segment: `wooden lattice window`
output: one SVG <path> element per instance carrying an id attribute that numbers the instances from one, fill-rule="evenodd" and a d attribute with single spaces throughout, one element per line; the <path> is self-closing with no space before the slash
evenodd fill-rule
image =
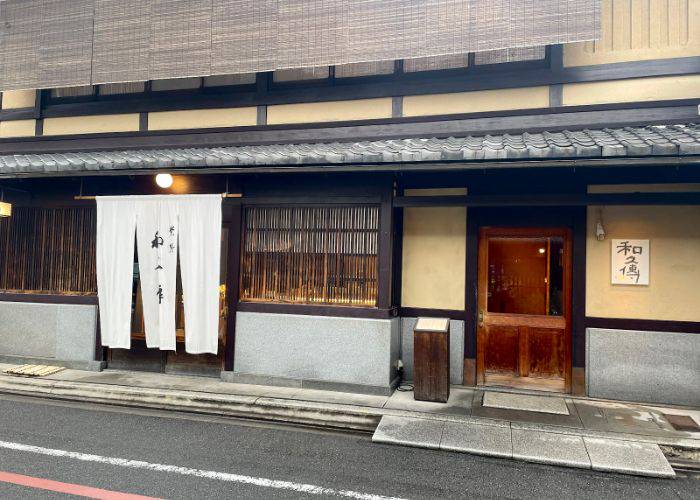
<path id="1" fill-rule="evenodd" d="M 14 207 L 10 218 L 0 218 L 0 290 L 18 292 L 91 294 L 96 292 L 95 250 L 96 212 L 94 208 L 38 208 Z"/>
<path id="2" fill-rule="evenodd" d="M 379 222 L 379 207 L 374 205 L 358 206 L 331 206 L 249 207 L 244 210 L 243 245 L 241 268 L 241 301 L 255 301 L 376 307 L 377 297 L 377 265 Z"/>

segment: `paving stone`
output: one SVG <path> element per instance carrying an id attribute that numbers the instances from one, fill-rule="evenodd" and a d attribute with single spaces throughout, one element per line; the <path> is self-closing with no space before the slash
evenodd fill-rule
<path id="1" fill-rule="evenodd" d="M 439 449 L 445 423 L 444 421 L 426 419 L 391 416 L 383 416 L 372 438 L 372 442 L 411 446 L 434 449 Z"/>
<path id="2" fill-rule="evenodd" d="M 607 471 L 646 476 L 665 477 L 675 477 L 674 472 L 657 444 L 598 438 L 592 438 L 584 437 L 584 442 L 594 470 Z"/>
<path id="3" fill-rule="evenodd" d="M 512 428 L 513 458 L 532 462 L 591 469 L 591 463 L 582 437 L 576 436 L 545 432 L 534 430 L 525 430 Z"/>
<path id="4" fill-rule="evenodd" d="M 482 405 L 486 407 L 536 412 L 543 413 L 566 415 L 570 414 L 564 399 L 559 397 L 553 397 L 494 392 L 485 392 Z"/>
<path id="5" fill-rule="evenodd" d="M 484 425 L 471 423 L 447 422 L 444 427 L 440 449 L 445 450 L 463 452 L 488 456 L 512 458 L 512 451 L 511 430 L 509 424 L 499 425 Z"/>

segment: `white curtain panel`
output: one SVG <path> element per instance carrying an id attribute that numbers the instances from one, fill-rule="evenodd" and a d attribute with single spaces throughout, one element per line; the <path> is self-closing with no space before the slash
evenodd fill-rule
<path id="1" fill-rule="evenodd" d="M 159 196 L 130 198 L 136 209 L 136 223 L 137 246 L 143 305 L 144 324 L 147 347 L 165 350 L 176 350 L 176 325 L 175 321 L 178 242 L 178 196 Z"/>
<path id="2" fill-rule="evenodd" d="M 222 217 L 222 195 L 192 195 L 178 197 L 180 229 L 180 258 L 185 320 L 185 342 L 186 352 L 193 354 L 209 353 L 218 354 L 219 296 Z"/>
<path id="3" fill-rule="evenodd" d="M 96 197 L 97 209 L 96 269 L 100 316 L 101 340 L 103 345 L 114 348 L 130 348 L 134 245 L 136 221 L 136 212 L 134 203 L 121 197 Z"/>

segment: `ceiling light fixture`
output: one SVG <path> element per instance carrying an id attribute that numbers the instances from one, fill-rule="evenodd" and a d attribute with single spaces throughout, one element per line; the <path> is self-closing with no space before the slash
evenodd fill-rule
<path id="1" fill-rule="evenodd" d="M 173 183 L 173 178 L 171 174 L 165 173 L 161 173 L 156 175 L 155 180 L 157 185 L 162 188 L 166 189 L 171 187 Z"/>

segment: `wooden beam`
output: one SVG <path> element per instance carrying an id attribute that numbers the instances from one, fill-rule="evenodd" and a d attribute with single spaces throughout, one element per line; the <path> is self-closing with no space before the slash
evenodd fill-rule
<path id="1" fill-rule="evenodd" d="M 700 192 L 678 192 L 676 193 L 640 193 L 598 194 L 559 194 L 493 195 L 443 196 L 404 196 L 394 198 L 394 207 L 426 207 L 449 206 L 486 207 L 530 206 L 585 206 L 608 205 L 700 205 Z"/>
<path id="2" fill-rule="evenodd" d="M 700 73 L 700 55 L 680 58 L 625 62 L 589 66 L 552 68 L 548 60 L 528 61 L 469 67 L 462 69 L 419 72 L 354 78 L 342 83 L 330 78 L 312 85 L 298 83 L 272 84 L 271 73 L 259 73 L 255 88 L 248 90 L 237 88 L 206 89 L 189 91 L 167 91 L 154 94 L 137 94 L 126 96 L 96 96 L 86 102 L 61 103 L 55 100 L 44 107 L 43 117 L 51 117 L 207 108 L 232 107 L 388 97 L 399 95 L 423 95 L 428 94 L 529 87 L 584 82 L 601 81 L 660 76 L 674 76 Z M 557 51 L 553 49 L 552 63 L 557 64 Z"/>
<path id="3" fill-rule="evenodd" d="M 226 304 L 227 308 L 226 329 L 226 337 L 224 357 L 224 371 L 233 371 L 234 367 L 235 357 L 236 316 L 240 293 L 240 259 L 242 239 L 241 237 L 242 219 L 242 209 L 241 205 L 237 204 L 231 206 L 231 219 L 227 225 L 228 229 L 228 239 L 226 289 Z"/>
<path id="4" fill-rule="evenodd" d="M 333 123 L 319 123 L 162 131 L 64 135 L 39 138 L 35 137 L 0 139 L 0 154 L 56 153 L 90 151 L 213 147 L 318 142 L 338 142 L 423 137 L 463 137 L 474 135 L 551 131 L 606 127 L 643 126 L 653 124 L 691 123 L 697 120 L 697 99 L 652 102 L 622 103 L 589 106 L 551 107 L 515 111 L 511 110 L 463 114 L 350 121 Z"/>
<path id="5" fill-rule="evenodd" d="M 222 198 L 242 198 L 242 193 L 221 193 Z M 96 196 L 77 195 L 72 198 L 75 200 L 95 200 Z M 164 193 L 164 195 L 167 195 L 172 193 Z M 144 195 L 147 196 L 151 196 L 149 195 Z M 109 195 L 112 196 L 114 195 Z"/>

